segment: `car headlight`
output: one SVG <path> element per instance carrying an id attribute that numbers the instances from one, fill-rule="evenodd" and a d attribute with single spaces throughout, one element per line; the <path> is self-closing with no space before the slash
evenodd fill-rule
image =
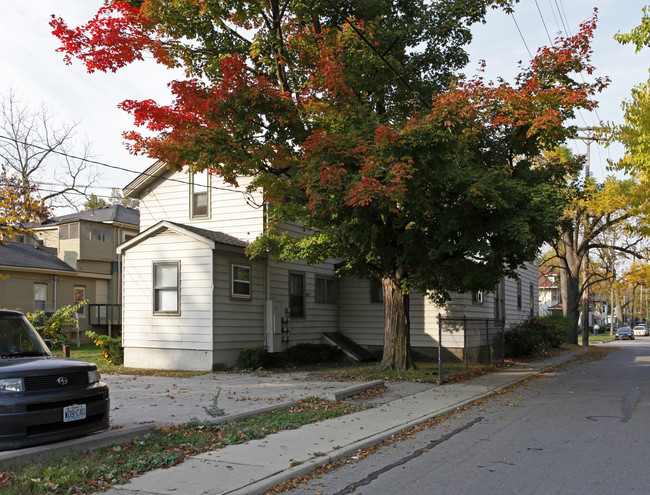
<path id="1" fill-rule="evenodd" d="M 24 391 L 24 383 L 22 378 L 8 378 L 6 379 L 0 379 L 0 392 L 20 392 Z"/>
<path id="2" fill-rule="evenodd" d="M 99 374 L 98 370 L 90 370 L 92 371 L 88 371 L 88 382 L 89 384 L 93 384 L 99 382 Z"/>

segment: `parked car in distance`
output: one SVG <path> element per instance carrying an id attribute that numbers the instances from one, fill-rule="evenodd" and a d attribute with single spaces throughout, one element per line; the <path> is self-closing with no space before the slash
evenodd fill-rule
<path id="1" fill-rule="evenodd" d="M 0 450 L 14 449 L 67 439 L 107 429 L 109 425 L 110 400 L 107 386 L 101 382 L 97 366 L 89 362 L 53 356 L 49 348 L 23 314 L 16 311 L 0 310 Z"/>
<path id="2" fill-rule="evenodd" d="M 648 330 L 645 324 L 640 324 L 635 326 L 634 325 L 633 331 L 635 336 L 648 336 Z"/>
<path id="3" fill-rule="evenodd" d="M 615 339 L 621 339 L 619 340 L 627 339 L 634 340 L 635 338 L 634 332 L 629 328 L 631 327 L 621 327 L 616 330 L 615 335 Z"/>

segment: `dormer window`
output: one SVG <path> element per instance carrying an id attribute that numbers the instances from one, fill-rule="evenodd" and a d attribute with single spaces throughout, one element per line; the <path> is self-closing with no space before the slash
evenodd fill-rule
<path id="1" fill-rule="evenodd" d="M 191 218 L 209 218 L 210 206 L 209 187 L 210 177 L 207 171 L 204 171 L 192 174 L 190 182 L 191 214 Z"/>

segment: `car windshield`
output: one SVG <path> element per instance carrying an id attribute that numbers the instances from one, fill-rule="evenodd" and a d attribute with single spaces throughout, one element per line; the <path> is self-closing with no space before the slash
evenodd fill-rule
<path id="1" fill-rule="evenodd" d="M 22 314 L 0 314 L 0 358 L 50 355 L 49 351 L 40 337 L 30 324 Z"/>

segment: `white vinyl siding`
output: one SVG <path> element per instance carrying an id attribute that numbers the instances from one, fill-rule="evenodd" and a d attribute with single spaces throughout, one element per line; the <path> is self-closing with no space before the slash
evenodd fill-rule
<path id="1" fill-rule="evenodd" d="M 171 349 L 189 351 L 212 351 L 212 263 L 212 250 L 208 244 L 186 236 L 167 231 L 163 231 L 128 249 L 123 256 L 123 339 L 126 360 L 131 348 Z M 152 259 L 158 262 L 180 262 L 179 299 L 182 311 L 180 315 L 154 315 Z M 193 369 L 190 363 L 182 363 L 189 364 L 181 369 Z M 127 366 L 137 366 L 137 363 L 127 363 Z"/>
<path id="2" fill-rule="evenodd" d="M 215 352 L 230 356 L 230 362 L 234 360 L 239 349 L 265 345 L 264 326 L 264 272 L 262 260 L 248 260 L 244 255 L 241 249 L 218 246 L 214 253 L 213 276 L 214 280 L 213 295 L 214 310 L 213 327 Z M 250 267 L 250 297 L 242 298 L 232 297 L 232 267 L 237 265 Z M 226 360 L 217 356 L 215 360 L 220 361 Z"/>
<path id="3" fill-rule="evenodd" d="M 282 308 L 289 307 L 289 273 L 303 273 L 305 277 L 304 298 L 305 318 L 291 318 L 289 325 L 290 332 L 289 337 L 291 345 L 303 342 L 317 343 L 321 341 L 321 335 L 325 332 L 338 332 L 338 298 L 336 303 L 316 303 L 316 277 L 334 277 L 334 260 L 329 260 L 328 262 L 312 266 L 300 261 L 288 263 L 277 263 L 273 261 L 269 261 L 270 294 L 272 300 L 278 302 L 278 307 Z"/>
<path id="4" fill-rule="evenodd" d="M 250 181 L 245 178 L 241 179 L 238 187 L 226 184 L 216 176 L 212 176 L 210 185 L 209 216 L 198 218 L 191 218 L 189 193 L 190 187 L 190 176 L 183 172 L 168 171 L 163 174 L 163 179 L 150 186 L 140 199 L 140 231 L 143 231 L 162 220 L 167 220 L 181 224 L 193 225 L 203 229 L 226 233 L 247 242 L 253 241 L 263 230 L 263 200 L 261 193 L 246 194 L 246 187 Z"/>
<path id="5" fill-rule="evenodd" d="M 531 315 L 530 301 L 532 296 L 533 311 L 532 312 L 534 317 L 539 316 L 539 295 L 538 284 L 539 278 L 538 269 L 538 265 L 535 261 L 534 263 L 526 263 L 523 269 L 518 270 L 521 282 L 521 292 L 522 302 L 521 307 L 518 307 L 517 281 L 510 278 L 505 278 L 505 305 L 506 329 L 516 324 L 529 319 Z"/>

